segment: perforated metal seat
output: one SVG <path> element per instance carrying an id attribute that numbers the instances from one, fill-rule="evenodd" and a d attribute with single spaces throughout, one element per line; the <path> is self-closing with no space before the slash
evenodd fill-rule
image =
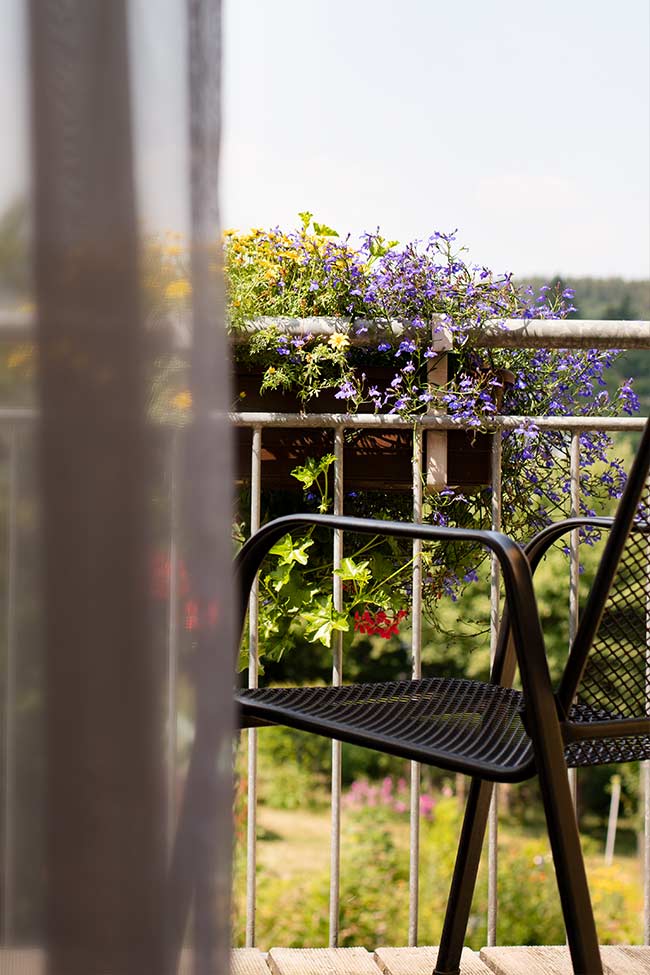
<path id="1" fill-rule="evenodd" d="M 467 773 L 470 764 L 474 774 L 499 781 L 522 781 L 530 777 L 534 759 L 532 744 L 522 720 L 523 700 L 521 692 L 502 686 L 460 679 L 425 678 L 421 680 L 349 685 L 342 687 L 314 687 L 245 689 L 236 695 L 242 727 L 254 720 L 298 728 L 428 764 L 435 758 L 436 767 Z M 568 767 L 581 767 L 650 759 L 650 734 L 617 738 L 590 738 L 565 745 L 565 759 Z M 619 716 L 599 708 L 577 703 L 570 710 L 571 721 L 590 724 L 614 720 Z"/>
<path id="2" fill-rule="evenodd" d="M 244 721 L 250 716 L 316 732 L 428 764 L 434 755 L 437 767 L 466 771 L 468 761 L 487 778 L 494 774 L 501 780 L 510 772 L 512 781 L 529 777 L 532 747 L 521 720 L 522 696 L 517 690 L 470 680 L 429 678 L 420 680 L 328 687 L 272 688 L 241 691 L 237 696 Z"/>

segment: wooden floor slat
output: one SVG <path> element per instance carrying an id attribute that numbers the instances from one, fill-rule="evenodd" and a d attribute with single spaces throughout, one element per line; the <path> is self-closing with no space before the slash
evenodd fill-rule
<path id="1" fill-rule="evenodd" d="M 431 975 L 438 950 L 432 947 L 406 948 L 383 948 L 376 949 L 374 956 L 364 948 L 318 949 L 272 949 L 267 960 L 258 949 L 235 949 L 232 953 L 232 975 L 344 975 Z M 573 975 L 569 954 L 566 947 L 501 947 L 482 949 L 480 956 L 465 949 L 462 960 L 461 975 Z M 606 975 L 650 975 L 650 946 L 604 946 L 601 950 Z M 0 975 L 46 975 L 45 953 L 37 949 L 0 949 Z M 192 975 L 191 952 L 183 952 L 181 975 Z"/>
<path id="2" fill-rule="evenodd" d="M 281 948 L 272 948 L 268 954 L 269 965 L 273 975 L 379 975 L 379 971 L 370 953 L 364 948 L 350 948 L 291 949 Z"/>
<path id="3" fill-rule="evenodd" d="M 375 959 L 381 971 L 387 975 L 431 975 L 437 958 L 438 948 L 434 947 L 423 946 L 414 948 L 378 948 L 375 952 Z M 492 975 L 491 970 L 486 967 L 477 954 L 464 948 L 461 960 L 461 975 Z"/>
<path id="4" fill-rule="evenodd" d="M 242 948 L 238 949 L 234 949 L 231 954 L 231 971 L 230 975 L 270 975 L 270 970 L 262 953 L 257 949 L 251 949 Z"/>
<path id="5" fill-rule="evenodd" d="M 565 946 L 547 946 L 543 947 L 499 947 L 482 949 L 480 955 L 494 975 L 574 975 L 568 950 Z M 601 952 L 605 975 L 650 975 L 650 947 L 626 946 L 603 946 Z"/>
<path id="6" fill-rule="evenodd" d="M 40 949 L 0 949 L 0 975 L 46 975 L 46 952 Z M 231 956 L 231 975 L 270 975 L 270 971 L 261 952 L 256 949 L 234 949 Z M 191 951 L 185 950 L 182 954 L 179 967 L 179 975 L 193 975 L 193 963 Z"/>
<path id="7" fill-rule="evenodd" d="M 624 973 L 624 975 L 650 975 L 650 947 L 630 946 L 606 946 L 601 948 L 601 953 L 604 963 L 608 965 L 615 974 Z"/>
<path id="8" fill-rule="evenodd" d="M 46 975 L 46 956 L 44 951 L 35 948 L 33 949 L 0 949 L 0 975 Z"/>

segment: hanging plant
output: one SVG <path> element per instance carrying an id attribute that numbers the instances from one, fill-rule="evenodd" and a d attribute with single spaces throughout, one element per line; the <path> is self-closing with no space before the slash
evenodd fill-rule
<path id="1" fill-rule="evenodd" d="M 451 415 L 480 443 L 490 419 L 498 412 L 524 417 L 631 414 L 639 407 L 630 381 L 609 395 L 604 375 L 618 353 L 604 350 L 478 350 L 473 339 L 488 320 L 562 318 L 572 310 L 570 290 L 518 288 L 510 274 L 499 275 L 482 266 L 467 263 L 452 234 L 434 233 L 428 240 L 400 246 L 377 233 L 365 234 L 358 245 L 305 213 L 298 229 L 287 233 L 277 229 L 224 234 L 224 259 L 228 292 L 228 314 L 236 369 L 235 408 L 285 412 L 378 412 L 413 419 L 432 410 Z M 408 558 L 377 543 L 372 553 L 353 551 L 344 583 L 345 611 L 338 615 L 332 607 L 330 569 L 318 569 L 317 555 L 329 559 L 308 534 L 273 552 L 274 566 L 262 579 L 261 625 L 268 653 L 277 656 L 299 636 L 329 645 L 334 631 L 394 636 L 410 603 Z M 519 428 L 503 432 L 503 528 L 523 541 L 569 505 L 569 439 L 560 431 L 539 431 L 532 420 L 523 420 Z M 278 484 L 303 483 L 305 503 L 327 511 L 327 497 L 315 487 L 331 462 L 331 438 L 312 432 L 263 431 L 268 450 L 283 435 L 300 453 L 286 458 Z M 581 512 L 591 515 L 619 495 L 625 477 L 606 433 L 581 433 Z M 426 498 L 424 518 L 435 524 L 488 528 L 491 517 L 491 495 L 484 472 L 467 490 L 453 475 Z M 426 554 L 425 593 L 433 617 L 438 599 L 456 594 L 477 578 L 482 552 L 434 545 Z M 355 485 L 347 483 L 346 511 L 383 517 L 409 516 L 411 433 L 389 434 L 383 467 L 403 447 L 401 494 L 367 491 L 355 499 Z M 174 253 L 164 263 L 166 304 L 173 307 L 187 299 L 182 256 Z M 165 380 L 171 411 L 181 418 L 182 372 L 175 383 Z M 314 317 L 330 319 L 326 335 L 311 325 Z M 243 447 L 240 474 L 247 472 L 248 449 Z M 394 486 L 399 477 L 390 470 L 385 481 Z M 387 485 L 360 481 L 363 489 Z M 395 572 L 397 558 L 404 562 L 403 572 Z M 355 471 L 348 454 L 343 468 Z M 309 486 L 310 470 L 319 472 Z"/>

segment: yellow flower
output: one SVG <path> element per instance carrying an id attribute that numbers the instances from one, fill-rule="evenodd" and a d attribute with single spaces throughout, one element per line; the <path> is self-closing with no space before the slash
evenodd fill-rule
<path id="1" fill-rule="evenodd" d="M 183 390 L 174 396 L 171 401 L 173 406 L 181 410 L 189 410 L 192 405 L 192 396 L 190 390 Z"/>
<path id="2" fill-rule="evenodd" d="M 187 279 L 179 279 L 168 284 L 165 290 L 165 297 L 172 299 L 181 299 L 187 297 L 191 292 L 191 285 Z"/>
<path id="3" fill-rule="evenodd" d="M 7 366 L 11 369 L 18 369 L 23 366 L 27 365 L 31 365 L 34 357 L 35 349 L 34 345 L 25 343 L 20 345 L 9 354 L 7 361 Z"/>
<path id="4" fill-rule="evenodd" d="M 328 344 L 336 350 L 342 350 L 348 347 L 350 343 L 348 338 L 344 335 L 340 333 L 335 333 L 329 337 Z"/>

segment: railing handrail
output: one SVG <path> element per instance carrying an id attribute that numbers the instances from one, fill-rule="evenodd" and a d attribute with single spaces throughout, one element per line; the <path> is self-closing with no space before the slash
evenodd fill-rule
<path id="1" fill-rule="evenodd" d="M 606 348 L 650 349 L 650 321 L 640 320 L 544 319 L 509 318 L 487 320 L 485 325 L 471 329 L 472 346 L 479 348 Z M 293 318 L 286 316 L 262 316 L 252 320 L 244 330 L 232 334 L 234 344 L 245 343 L 256 330 L 273 325 L 288 335 L 327 335 L 354 327 L 350 339 L 355 344 L 364 344 L 387 333 L 398 335 L 409 325 L 405 319 L 373 320 L 330 317 Z"/>
<path id="2" fill-rule="evenodd" d="M 535 319 L 515 318 L 511 319 L 490 319 L 482 326 L 472 330 L 472 345 L 479 348 L 595 348 L 650 349 L 650 320 Z M 235 344 L 245 342 L 255 330 L 272 325 L 291 335 L 326 335 L 349 329 L 352 324 L 356 330 L 368 330 L 350 338 L 356 343 L 363 344 L 388 332 L 397 335 L 409 324 L 404 319 L 378 320 L 357 319 L 352 323 L 349 318 L 328 316 L 309 317 L 261 316 L 252 320 L 245 329 L 233 332 L 232 339 Z M 35 314 L 30 310 L 0 308 L 0 338 L 24 340 L 31 338 L 35 328 Z M 183 315 L 174 313 L 175 335 L 190 335 L 189 322 L 183 322 Z"/>
<path id="3" fill-rule="evenodd" d="M 445 430 L 458 430 L 478 428 L 452 415 L 446 414 L 423 414 L 410 418 L 394 414 L 374 413 L 370 414 L 326 413 L 307 414 L 270 412 L 230 412 L 227 417 L 233 425 L 244 427 L 265 427 L 369 429 L 379 427 L 411 430 L 415 428 Z M 644 428 L 647 417 L 611 417 L 578 415 L 532 416 L 496 414 L 481 421 L 480 429 L 489 431 L 498 429 L 509 430 L 534 426 L 540 429 L 616 432 L 620 431 L 637 432 Z M 36 420 L 40 414 L 37 408 L 7 407 L 0 409 L 0 423 L 10 424 Z M 223 418 L 220 414 L 213 414 L 211 418 L 218 422 Z"/>

